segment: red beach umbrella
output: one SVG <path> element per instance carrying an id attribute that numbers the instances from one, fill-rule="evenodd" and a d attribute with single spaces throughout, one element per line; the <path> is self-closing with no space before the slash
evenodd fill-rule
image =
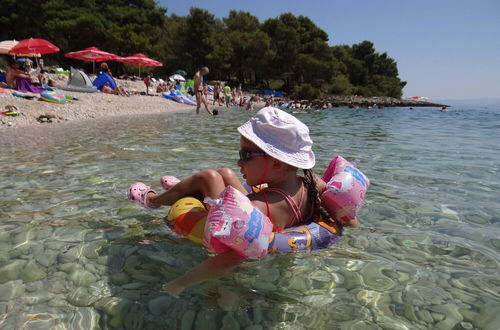
<path id="1" fill-rule="evenodd" d="M 10 50 L 16 45 L 20 42 L 19 41 L 13 40 L 6 40 L 0 42 L 0 54 L 9 54 Z M 39 57 L 42 55 L 38 54 L 19 54 L 16 56 L 31 57 Z"/>
<path id="2" fill-rule="evenodd" d="M 59 48 L 50 42 L 44 39 L 32 38 L 28 38 L 30 39 L 25 39 L 18 42 L 15 46 L 10 49 L 9 53 L 13 55 L 24 54 L 48 54 L 58 52 Z"/>
<path id="3" fill-rule="evenodd" d="M 95 62 L 99 62 L 111 60 L 115 60 L 121 57 L 120 56 L 107 52 L 103 51 L 95 47 L 89 47 L 79 51 L 70 52 L 65 54 L 65 57 L 75 59 L 86 61 L 93 62 L 93 70 L 95 74 Z"/>
<path id="4" fill-rule="evenodd" d="M 159 67 L 164 65 L 160 62 L 150 58 L 141 53 L 139 53 L 126 57 L 122 57 L 116 60 L 118 61 L 127 64 L 139 66 L 139 77 L 140 75 L 140 67 L 142 66 L 155 67 Z"/>

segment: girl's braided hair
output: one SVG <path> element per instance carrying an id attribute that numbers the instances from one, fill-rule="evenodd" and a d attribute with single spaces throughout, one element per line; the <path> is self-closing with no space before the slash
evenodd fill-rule
<path id="1" fill-rule="evenodd" d="M 330 217 L 328 213 L 325 208 L 321 206 L 321 202 L 320 195 L 319 191 L 317 189 L 316 180 L 316 176 L 311 169 L 303 169 L 304 175 L 304 182 L 307 188 L 308 194 L 308 200 L 310 201 L 313 214 L 313 219 L 321 218 L 323 221 L 328 222 L 336 223 L 336 221 Z"/>

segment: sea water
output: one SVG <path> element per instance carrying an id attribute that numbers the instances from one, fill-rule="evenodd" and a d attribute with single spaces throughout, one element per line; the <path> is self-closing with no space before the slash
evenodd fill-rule
<path id="1" fill-rule="evenodd" d="M 0 155 L 0 329 L 13 329 L 377 329 L 498 329 L 500 325 L 500 173 L 500 107 L 457 107 L 441 113 L 438 108 L 331 109 L 294 113 L 310 127 L 317 159 L 316 173 L 321 174 L 332 157 L 339 154 L 356 163 L 371 180 L 364 207 L 359 215 L 361 227 L 347 230 L 338 245 L 309 253 L 269 256 L 260 261 L 247 261 L 222 279 L 192 286 L 175 299 L 161 292 L 161 285 L 201 262 L 209 255 L 205 249 L 171 232 L 161 221 L 169 208 L 147 209 L 126 201 L 126 190 L 132 182 L 142 181 L 161 191 L 159 178 L 166 174 L 185 177 L 201 169 L 228 166 L 237 171 L 238 139 L 236 128 L 254 113 L 238 109 L 222 109 L 218 117 L 197 116 L 192 112 L 104 119 L 3 131 Z"/>

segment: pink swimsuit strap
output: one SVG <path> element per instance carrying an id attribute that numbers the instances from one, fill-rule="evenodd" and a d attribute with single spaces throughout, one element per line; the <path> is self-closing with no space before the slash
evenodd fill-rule
<path id="1" fill-rule="evenodd" d="M 270 210 L 268 201 L 266 195 L 267 192 L 274 192 L 280 194 L 285 200 L 292 210 L 293 212 L 293 218 L 290 227 L 297 225 L 303 222 L 302 215 L 300 210 L 304 199 L 305 191 L 303 182 L 301 182 L 301 195 L 300 200 L 298 205 L 293 198 L 283 190 L 279 188 L 267 188 L 261 191 L 264 195 L 268 212 L 268 217 L 272 220 L 272 215 L 270 214 Z"/>

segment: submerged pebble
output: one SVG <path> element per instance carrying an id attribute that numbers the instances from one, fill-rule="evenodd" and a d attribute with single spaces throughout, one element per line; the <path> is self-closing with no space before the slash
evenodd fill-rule
<path id="1" fill-rule="evenodd" d="M 171 232 L 161 221 L 169 209 L 148 210 L 126 201 L 126 190 L 131 182 L 142 181 L 161 191 L 158 179 L 163 173 L 186 177 L 203 167 L 219 168 L 221 159 L 234 159 L 234 141 L 238 139 L 237 126 L 248 119 L 249 113 L 236 111 L 218 116 L 217 123 L 193 117 L 191 113 L 156 117 L 140 116 L 94 122 L 74 122 L 67 127 L 23 130 L 7 135 L 0 156 L 3 166 L 0 177 L 4 184 L 0 192 L 0 300 L 1 329 L 95 329 L 106 328 L 155 330 L 167 327 L 185 329 L 374 329 L 498 329 L 500 283 L 497 279 L 500 245 L 497 233 L 500 205 L 494 193 L 498 190 L 497 173 L 498 153 L 487 127 L 498 125 L 497 116 L 478 119 L 489 112 L 457 110 L 444 121 L 427 111 L 394 109 L 368 112 L 337 108 L 317 113 L 297 114 L 312 130 L 319 176 L 344 136 L 350 138 L 342 143 L 342 151 L 348 157 L 359 160 L 359 166 L 372 181 L 359 217 L 362 225 L 357 229 L 346 228 L 339 243 L 325 250 L 293 255 L 271 256 L 259 261 L 246 261 L 222 279 L 192 286 L 175 299 L 161 292 L 161 284 L 182 274 L 206 258 L 207 250 Z M 446 142 L 446 149 L 436 143 L 436 133 Z M 329 133 L 333 129 L 340 140 L 333 144 Z M 457 162 L 456 155 L 468 155 Z"/>

